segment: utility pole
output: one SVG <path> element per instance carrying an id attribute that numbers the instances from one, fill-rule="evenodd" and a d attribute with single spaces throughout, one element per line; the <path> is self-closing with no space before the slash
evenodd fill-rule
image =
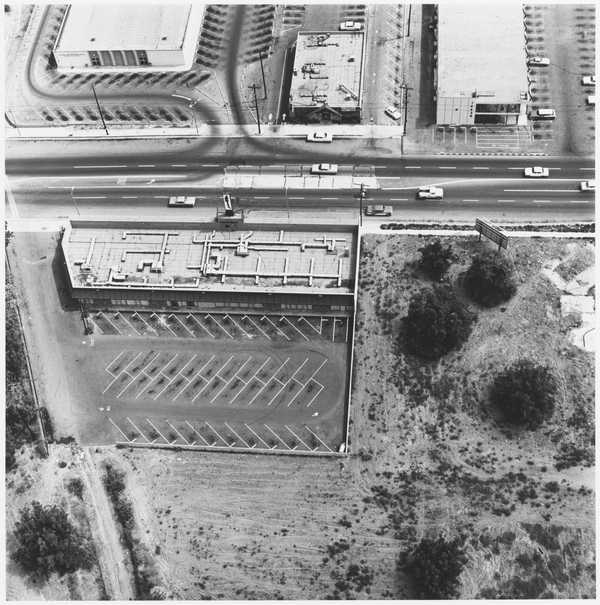
<path id="1" fill-rule="evenodd" d="M 258 133 L 260 136 L 261 132 L 260 119 L 259 112 L 257 96 L 256 91 L 256 84 L 252 84 L 251 88 L 253 89 L 254 101 L 255 105 L 256 117 L 258 128 Z"/>
<path id="2" fill-rule="evenodd" d="M 91 85 L 91 86 L 95 100 L 103 126 L 108 137 L 109 134 L 103 115 L 95 90 L 94 84 Z"/>
<path id="3" fill-rule="evenodd" d="M 260 64 L 263 84 L 263 88 L 264 96 L 263 100 L 267 100 L 267 90 L 265 76 L 263 62 L 262 51 L 259 51 Z"/>
<path id="4" fill-rule="evenodd" d="M 360 204 L 359 211 L 359 226 L 362 227 L 363 218 L 363 200 L 365 199 L 366 195 L 366 190 L 363 182 L 360 186 L 359 203 Z"/>

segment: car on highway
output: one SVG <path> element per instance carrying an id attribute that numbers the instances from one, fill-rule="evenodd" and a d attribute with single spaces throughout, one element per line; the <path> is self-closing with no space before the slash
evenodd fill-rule
<path id="1" fill-rule="evenodd" d="M 444 192 L 442 188 L 431 186 L 423 186 L 418 188 L 417 195 L 418 199 L 443 199 Z"/>
<path id="2" fill-rule="evenodd" d="M 394 120 L 399 120 L 401 117 L 401 112 L 394 106 L 389 106 L 383 111 L 386 115 Z"/>
<path id="3" fill-rule="evenodd" d="M 533 118 L 540 120 L 554 120 L 556 117 L 556 113 L 554 109 L 546 108 L 541 108 L 536 111 Z"/>
<path id="4" fill-rule="evenodd" d="M 585 86 L 595 86 L 595 75 L 586 75 L 588 76 L 583 76 L 581 80 L 581 84 Z"/>
<path id="5" fill-rule="evenodd" d="M 527 64 L 530 66 L 549 66 L 550 62 L 549 58 L 540 56 L 533 56 L 528 58 Z"/>
<path id="6" fill-rule="evenodd" d="M 368 205 L 365 210 L 365 216 L 383 216 L 387 217 L 392 216 L 392 206 L 376 205 Z"/>
<path id="7" fill-rule="evenodd" d="M 586 103 L 589 105 L 595 105 L 595 95 L 588 95 L 586 99 Z"/>
<path id="8" fill-rule="evenodd" d="M 307 135 L 306 142 L 312 142 L 331 143 L 333 139 L 332 134 L 325 132 L 314 132 Z"/>
<path id="9" fill-rule="evenodd" d="M 332 175 L 337 174 L 338 170 L 338 165 L 334 164 L 322 163 L 320 164 L 316 164 L 312 165 L 311 170 L 311 174 L 328 174 Z"/>
<path id="10" fill-rule="evenodd" d="M 583 191 L 595 191 L 595 180 L 594 179 L 580 182 L 580 190 Z"/>
<path id="11" fill-rule="evenodd" d="M 549 169 L 545 167 L 535 166 L 533 167 L 528 167 L 524 169 L 524 177 L 539 178 L 549 177 Z"/>
<path id="12" fill-rule="evenodd" d="M 192 196 L 171 196 L 168 202 L 168 206 L 173 207 L 194 207 L 195 205 L 196 198 Z"/>
<path id="13" fill-rule="evenodd" d="M 344 31 L 358 31 L 362 30 L 363 26 L 362 23 L 356 21 L 348 20 L 343 22 L 339 24 L 339 30 Z"/>

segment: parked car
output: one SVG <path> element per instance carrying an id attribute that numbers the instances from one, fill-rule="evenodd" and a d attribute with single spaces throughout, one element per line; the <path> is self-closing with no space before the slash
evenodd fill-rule
<path id="1" fill-rule="evenodd" d="M 528 167 L 524 169 L 524 176 L 527 177 L 538 178 L 549 177 L 549 169 L 544 167 L 535 166 L 533 167 Z"/>
<path id="2" fill-rule="evenodd" d="M 337 174 L 338 170 L 338 165 L 334 164 L 322 163 L 320 164 L 316 164 L 312 165 L 311 170 L 311 174 Z"/>
<path id="3" fill-rule="evenodd" d="M 527 63 L 531 66 L 549 66 L 550 62 L 549 58 L 545 57 L 537 56 L 532 56 L 534 57 L 529 57 Z"/>
<path id="4" fill-rule="evenodd" d="M 389 117 L 395 120 L 399 120 L 401 117 L 401 112 L 394 106 L 388 106 L 384 111 L 385 114 Z"/>
<path id="5" fill-rule="evenodd" d="M 333 139 L 332 134 L 325 132 L 315 132 L 307 135 L 307 142 L 314 142 L 331 143 Z"/>
<path id="6" fill-rule="evenodd" d="M 392 206 L 376 205 L 368 205 L 365 210 L 365 216 L 384 216 L 388 217 L 392 215 Z"/>
<path id="7" fill-rule="evenodd" d="M 583 76 L 581 80 L 582 85 L 587 86 L 595 86 L 595 75 L 586 75 L 588 76 Z"/>
<path id="8" fill-rule="evenodd" d="M 580 182 L 580 190 L 583 191 L 595 191 L 595 180 L 594 179 Z"/>
<path id="9" fill-rule="evenodd" d="M 340 22 L 339 29 L 342 31 L 358 31 L 362 30 L 363 26 L 363 24 L 362 23 L 350 20 L 348 20 L 341 23 Z"/>
<path id="10" fill-rule="evenodd" d="M 556 118 L 556 113 L 554 109 L 546 108 L 541 108 L 543 109 L 538 109 L 534 115 L 534 119 L 553 120 Z"/>
<path id="11" fill-rule="evenodd" d="M 444 192 L 442 188 L 431 186 L 418 187 L 417 194 L 418 199 L 443 199 Z"/>
<path id="12" fill-rule="evenodd" d="M 595 95 L 588 95 L 586 99 L 586 103 L 589 105 L 595 105 Z"/>
<path id="13" fill-rule="evenodd" d="M 195 205 L 196 198 L 192 196 L 171 196 L 168 202 L 168 206 L 173 207 L 194 207 Z"/>

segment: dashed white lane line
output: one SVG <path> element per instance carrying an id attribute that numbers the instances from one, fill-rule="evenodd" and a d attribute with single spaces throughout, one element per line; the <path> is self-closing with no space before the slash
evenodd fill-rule
<path id="1" fill-rule="evenodd" d="M 325 200 L 336 200 L 340 198 L 336 197 L 323 197 L 320 199 Z"/>
<path id="2" fill-rule="evenodd" d="M 457 169 L 457 167 L 453 166 L 438 166 L 438 169 Z"/>
<path id="3" fill-rule="evenodd" d="M 121 196 L 122 199 L 137 199 L 138 196 Z"/>
<path id="4" fill-rule="evenodd" d="M 595 171 L 595 168 L 583 167 L 584 168 L 579 168 L 579 170 L 584 171 Z"/>
<path id="5" fill-rule="evenodd" d="M 461 201 L 466 202 L 478 202 L 481 200 L 477 199 L 464 199 Z"/>
<path id="6" fill-rule="evenodd" d="M 167 199 L 170 197 L 166 195 L 156 195 L 152 197 L 155 199 Z"/>
<path id="7" fill-rule="evenodd" d="M 129 166 L 125 165 L 75 165 L 72 167 L 76 169 L 97 168 L 126 168 Z"/>
<path id="8" fill-rule="evenodd" d="M 75 199 L 106 199 L 107 196 L 72 196 L 74 200 Z"/>
<path id="9" fill-rule="evenodd" d="M 145 168 L 155 167 L 155 165 L 153 164 L 142 164 L 144 165 L 139 165 L 136 167 Z"/>
<path id="10" fill-rule="evenodd" d="M 531 193 L 536 192 L 544 192 L 565 193 L 571 193 L 575 190 L 571 189 L 542 189 L 504 189 L 503 192 L 527 192 Z"/>
<path id="11" fill-rule="evenodd" d="M 254 196 L 254 199 L 270 199 L 270 196 Z"/>
<path id="12" fill-rule="evenodd" d="M 390 198 L 389 202 L 390 201 L 408 201 L 408 198 Z"/>
<path id="13" fill-rule="evenodd" d="M 541 204 L 552 203 L 552 200 L 533 200 L 533 203 L 539 203 Z"/>
<path id="14" fill-rule="evenodd" d="M 587 204 L 591 202 L 588 200 L 570 200 L 569 203 L 574 204 Z"/>
<path id="15" fill-rule="evenodd" d="M 474 167 L 471 169 L 476 170 L 488 170 L 491 168 L 487 167 Z"/>
<path id="16" fill-rule="evenodd" d="M 187 164 L 172 164 L 169 166 L 174 167 L 187 167 Z"/>
<path id="17" fill-rule="evenodd" d="M 499 199 L 501 200 L 496 200 L 500 203 L 513 203 L 517 200 L 511 199 Z"/>
<path id="18" fill-rule="evenodd" d="M 294 200 L 301 200 L 305 199 L 304 197 L 296 196 L 289 196 L 289 198 L 287 199 Z"/>
<path id="19" fill-rule="evenodd" d="M 419 166 L 405 166 L 406 169 L 420 169 L 423 167 Z"/>

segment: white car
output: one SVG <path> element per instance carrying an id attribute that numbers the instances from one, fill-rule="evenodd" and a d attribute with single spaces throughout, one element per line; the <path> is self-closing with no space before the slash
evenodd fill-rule
<path id="1" fill-rule="evenodd" d="M 595 191 L 595 180 L 586 180 L 588 181 L 584 181 L 580 182 L 580 190 L 583 191 Z"/>
<path id="2" fill-rule="evenodd" d="M 342 22 L 339 26 L 339 30 L 344 31 L 358 31 L 362 30 L 363 26 L 362 23 L 350 20 Z"/>
<path id="3" fill-rule="evenodd" d="M 538 178 L 549 177 L 549 169 L 544 167 L 535 166 L 533 167 L 528 167 L 524 169 L 524 176 L 527 177 Z"/>
<path id="4" fill-rule="evenodd" d="M 589 105 L 595 105 L 595 95 L 588 95 L 586 99 L 586 103 Z"/>
<path id="5" fill-rule="evenodd" d="M 311 170 L 311 174 L 337 174 L 338 170 L 338 165 L 334 164 L 323 163 L 321 164 L 316 164 L 312 165 Z"/>
<path id="6" fill-rule="evenodd" d="M 534 116 L 535 119 L 544 120 L 554 120 L 556 117 L 556 113 L 554 109 L 546 108 L 542 108 L 537 110 Z"/>
<path id="7" fill-rule="evenodd" d="M 315 132 L 310 134 L 306 137 L 307 142 L 314 142 L 331 143 L 333 139 L 332 134 L 325 132 Z"/>
<path id="8" fill-rule="evenodd" d="M 387 217 L 392 216 L 392 206 L 376 205 L 368 205 L 365 210 L 365 216 L 383 216 Z"/>
<path id="9" fill-rule="evenodd" d="M 537 56 L 532 56 L 534 57 L 529 57 L 527 63 L 531 66 L 549 66 L 550 62 L 549 58 L 545 57 Z"/>
<path id="10" fill-rule="evenodd" d="M 399 120 L 401 117 L 401 112 L 394 106 L 388 106 L 384 111 L 385 114 L 391 118 L 395 120 Z"/>
<path id="11" fill-rule="evenodd" d="M 171 196 L 168 202 L 168 206 L 173 207 L 194 207 L 196 198 L 192 196 Z"/>
<path id="12" fill-rule="evenodd" d="M 431 186 L 418 187 L 417 194 L 418 199 L 443 199 L 444 192 L 442 188 Z"/>
<path id="13" fill-rule="evenodd" d="M 595 86 L 595 75 L 589 75 L 587 76 L 583 76 L 581 80 L 581 84 L 585 86 Z"/>

